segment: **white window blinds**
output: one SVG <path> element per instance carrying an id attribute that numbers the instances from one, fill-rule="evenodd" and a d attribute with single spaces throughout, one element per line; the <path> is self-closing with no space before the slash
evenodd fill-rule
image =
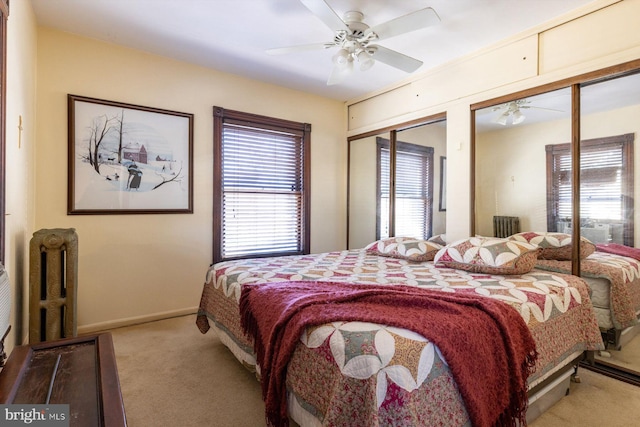
<path id="1" fill-rule="evenodd" d="M 623 190 L 623 147 L 621 143 L 590 147 L 581 148 L 580 171 L 580 215 L 582 219 L 617 220 L 623 220 L 623 212 L 622 198 Z M 560 218 L 570 218 L 572 210 L 571 191 L 571 153 L 556 153 L 554 157 L 554 178 L 558 200 L 558 214 Z"/>
<path id="2" fill-rule="evenodd" d="M 600 149 L 584 148 L 581 153 L 581 186 L 580 190 L 581 204 L 581 218 L 589 218 L 619 220 L 623 220 L 623 207 L 622 203 L 623 185 L 622 179 L 623 165 L 622 143 L 614 146 L 607 146 Z"/>
<path id="3" fill-rule="evenodd" d="M 611 231 L 608 238 L 613 242 L 632 246 L 634 233 L 633 214 L 634 210 L 633 193 L 634 172 L 633 161 L 633 133 L 588 140 L 580 142 L 580 215 L 581 229 L 608 226 Z M 571 148 L 570 144 L 546 145 L 547 159 L 547 224 L 550 231 L 563 231 L 561 225 L 571 223 L 572 213 L 572 191 Z"/>
<path id="4" fill-rule="evenodd" d="M 307 188 L 305 168 L 307 164 L 304 158 L 307 154 L 305 131 L 270 125 L 265 126 L 243 120 L 226 119 L 221 122 L 219 182 L 214 184 L 220 185 L 220 233 L 219 248 L 214 248 L 214 261 L 219 250 L 218 260 L 277 255 L 299 254 L 308 252 L 307 221 Z"/>
<path id="5" fill-rule="evenodd" d="M 433 148 L 414 144 L 398 142 L 396 146 L 395 232 L 396 236 L 421 238 L 425 239 L 431 236 L 433 192 Z M 387 141 L 380 139 L 379 144 L 380 163 L 378 170 L 380 187 L 379 192 L 379 202 L 380 218 L 378 232 L 379 238 L 389 237 L 389 148 Z"/>

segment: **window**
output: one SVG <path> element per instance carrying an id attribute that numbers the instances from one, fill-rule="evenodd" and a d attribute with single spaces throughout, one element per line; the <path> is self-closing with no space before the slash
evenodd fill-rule
<path id="1" fill-rule="evenodd" d="M 412 237 L 424 239 L 431 237 L 432 231 L 433 193 L 433 148 L 415 144 L 401 142 L 397 142 L 396 147 L 395 232 L 395 236 Z M 390 170 L 389 141 L 383 138 L 377 138 L 377 154 L 378 158 L 377 177 L 378 207 L 376 239 L 389 237 L 389 186 Z"/>
<path id="2" fill-rule="evenodd" d="M 589 239 L 590 229 L 606 230 L 606 239 L 595 243 L 613 242 L 633 246 L 633 139 L 633 134 L 627 134 L 612 137 L 581 141 L 580 166 L 580 214 L 582 234 Z M 548 205 L 548 230 L 553 231 L 567 231 L 565 226 L 570 226 L 572 212 L 571 185 L 571 157 L 570 144 L 547 145 L 547 176 L 550 178 L 547 183 Z"/>
<path id="3" fill-rule="evenodd" d="M 213 252 L 214 262 L 232 259 L 309 253 L 309 204 L 310 124 L 293 122 L 214 107 L 214 239 Z"/>

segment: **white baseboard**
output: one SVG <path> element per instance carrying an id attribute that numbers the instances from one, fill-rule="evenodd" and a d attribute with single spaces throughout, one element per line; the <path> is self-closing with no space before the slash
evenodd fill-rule
<path id="1" fill-rule="evenodd" d="M 198 307 L 188 308 L 147 315 L 133 317 L 109 321 L 90 324 L 88 325 L 78 326 L 78 333 L 79 335 L 107 330 L 144 323 L 176 317 L 188 315 L 197 313 Z"/>

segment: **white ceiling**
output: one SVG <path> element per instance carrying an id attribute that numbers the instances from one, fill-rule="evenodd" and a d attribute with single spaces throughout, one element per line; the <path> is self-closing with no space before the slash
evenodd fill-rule
<path id="1" fill-rule="evenodd" d="M 406 73 L 379 62 L 367 72 L 356 71 L 339 85 L 327 86 L 326 82 L 332 68 L 331 58 L 336 49 L 309 51 L 278 56 L 266 55 L 265 49 L 332 41 L 333 32 L 298 0 L 31 0 L 39 24 L 69 32 L 141 50 L 262 81 L 345 101 L 390 86 L 410 76 Z M 372 26 L 426 7 L 433 7 L 442 21 L 437 25 L 394 37 L 379 43 L 384 46 L 425 62 L 417 74 L 558 17 L 593 0 L 325 0 L 341 16 L 352 9 L 365 14 L 364 22 Z"/>

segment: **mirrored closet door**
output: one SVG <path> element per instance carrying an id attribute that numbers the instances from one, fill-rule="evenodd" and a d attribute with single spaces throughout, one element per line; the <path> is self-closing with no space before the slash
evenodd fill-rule
<path id="1" fill-rule="evenodd" d="M 383 132 L 375 132 L 349 139 L 348 249 L 361 248 L 378 239 L 393 236 L 413 237 L 427 239 L 438 234 L 445 234 L 446 214 L 446 187 L 444 178 L 446 174 L 446 123 L 443 115 L 438 115 L 417 124 L 408 124 Z"/>
<path id="2" fill-rule="evenodd" d="M 607 263 L 620 273 L 620 283 L 610 285 L 597 277 L 607 273 L 595 263 L 585 261 L 581 263 L 582 275 L 590 284 L 592 290 L 591 297 L 607 346 L 607 350 L 596 354 L 596 366 L 623 379 L 638 383 L 640 376 L 640 326 L 634 326 L 640 307 L 640 286 L 631 282 L 640 282 L 638 265 L 632 257 L 637 257 L 637 232 L 635 228 L 635 195 L 640 188 L 636 183 L 639 170 L 634 155 L 640 124 L 640 73 L 583 84 L 580 91 L 580 166 L 580 234 L 597 245 L 599 250 L 596 254 L 603 263 Z M 616 257 L 615 254 L 625 255 L 625 258 Z"/>
<path id="3" fill-rule="evenodd" d="M 539 260 L 535 268 L 581 276 L 588 284 L 598 323 L 607 348 L 596 353 L 594 361 L 585 362 L 584 366 L 630 383 L 640 385 L 640 265 L 639 235 L 635 228 L 636 221 L 635 200 L 640 187 L 635 149 L 640 127 L 640 60 L 567 80 L 472 106 L 473 132 L 472 146 L 474 186 L 472 227 L 474 234 L 503 237 L 522 231 L 567 233 L 573 238 L 571 260 Z M 596 246 L 595 253 L 585 255 L 582 244 L 585 239 Z"/>

